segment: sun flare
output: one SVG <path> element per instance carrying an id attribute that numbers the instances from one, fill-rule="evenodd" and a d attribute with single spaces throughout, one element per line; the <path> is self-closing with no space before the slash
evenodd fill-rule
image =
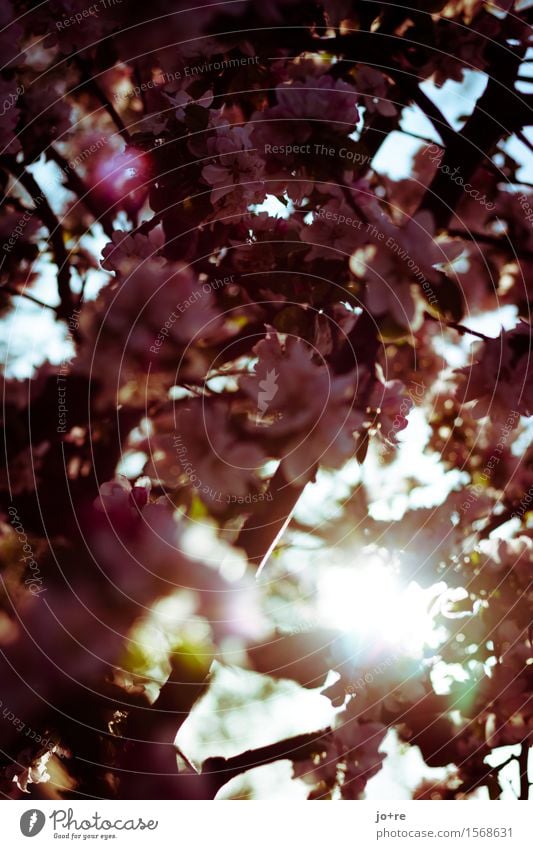
<path id="1" fill-rule="evenodd" d="M 415 581 L 403 586 L 394 571 L 394 564 L 388 564 L 377 555 L 372 555 L 363 561 L 356 561 L 349 565 L 332 565 L 318 582 L 318 616 L 325 625 L 354 633 L 360 641 L 374 641 L 395 643 L 407 652 L 420 653 L 424 645 L 434 645 L 437 635 L 432 612 L 436 597 L 445 589 L 445 584 L 438 584 L 424 591 Z"/>

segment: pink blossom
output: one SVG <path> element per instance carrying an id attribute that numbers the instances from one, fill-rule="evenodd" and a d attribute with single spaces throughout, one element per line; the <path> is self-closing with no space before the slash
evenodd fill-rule
<path id="1" fill-rule="evenodd" d="M 214 205 L 227 195 L 235 192 L 244 209 L 252 203 L 261 202 L 265 197 L 263 178 L 264 162 L 255 152 L 246 127 L 233 127 L 223 124 L 216 128 L 216 133 L 208 142 L 208 152 L 218 160 L 214 163 L 204 166 L 201 177 L 212 186 L 211 200 Z"/>
<path id="2" fill-rule="evenodd" d="M 374 425 L 378 426 L 378 433 L 384 440 L 393 444 L 398 444 L 397 434 L 406 428 L 408 424 L 407 417 L 415 404 L 402 381 L 396 380 L 386 381 L 378 380 L 375 384 L 370 397 L 368 405 L 376 410 L 376 418 Z"/>
<path id="3" fill-rule="evenodd" d="M 355 448 L 353 434 L 362 425 L 363 415 L 355 406 L 356 393 L 366 381 L 366 374 L 333 375 L 325 364 L 313 361 L 313 350 L 299 338 L 288 337 L 284 343 L 276 332 L 269 328 L 267 335 L 254 349 L 258 359 L 254 374 L 241 378 L 239 386 L 256 405 L 254 427 L 265 428 L 265 436 L 269 439 L 285 438 L 281 462 L 285 475 L 290 482 L 300 484 L 311 479 L 315 464 L 320 463 L 329 468 L 337 468 L 353 455 Z"/>
<path id="4" fill-rule="evenodd" d="M 161 227 L 153 227 L 146 236 L 142 232 L 134 234 L 118 230 L 112 234 L 112 241 L 105 246 L 102 252 L 103 259 L 101 263 L 103 269 L 126 274 L 133 270 L 140 260 L 145 259 L 155 260 L 164 243 L 164 235 Z M 159 264 L 164 265 L 165 261 L 161 259 Z"/>
<path id="5" fill-rule="evenodd" d="M 203 405 L 198 399 L 177 412 L 172 431 L 165 432 L 170 423 L 165 419 L 155 422 L 156 434 L 148 439 L 145 448 L 151 458 L 145 472 L 171 488 L 182 484 L 195 491 L 204 503 L 215 513 L 223 511 L 259 488 L 258 472 L 267 458 L 259 446 L 250 439 L 244 440 L 240 434 L 231 427 L 227 408 L 221 403 Z"/>
<path id="6" fill-rule="evenodd" d="M 307 77 L 303 82 L 294 84 L 283 84 L 276 89 L 278 105 L 268 111 L 268 117 L 302 121 L 311 120 L 317 120 L 325 123 L 340 124 L 342 133 L 351 130 L 359 120 L 359 115 L 356 105 L 356 92 L 349 84 L 341 80 L 337 80 L 326 74 L 317 78 Z"/>
<path id="7" fill-rule="evenodd" d="M 342 198 L 333 197 L 329 200 L 314 213 L 312 223 L 302 228 L 301 239 L 310 245 L 310 249 L 306 256 L 307 262 L 320 258 L 341 260 L 355 252 L 364 242 L 366 237 L 366 226 L 357 215 L 356 211 L 348 206 L 347 202 Z"/>
<path id="8" fill-rule="evenodd" d="M 361 65 L 358 70 L 356 79 L 358 91 L 363 95 L 362 101 L 367 110 L 370 114 L 376 112 L 387 117 L 391 117 L 397 114 L 397 108 L 388 98 L 389 90 L 389 86 L 383 74 L 373 68 L 366 65 Z"/>
<path id="9" fill-rule="evenodd" d="M 318 77 L 308 75 L 302 80 L 292 80 L 276 87 L 277 105 L 254 114 L 253 119 L 256 124 L 254 135 L 259 148 L 269 143 L 274 144 L 301 143 L 307 141 L 317 129 L 317 125 L 326 124 L 329 130 L 345 136 L 353 131 L 359 120 L 359 113 L 356 106 L 357 94 L 353 87 L 341 80 L 334 80 L 328 73 Z"/>
<path id="10" fill-rule="evenodd" d="M 482 343 L 473 365 L 459 370 L 457 373 L 463 376 L 462 384 L 458 386 L 458 398 L 463 403 L 474 402 L 472 413 L 477 419 L 488 415 L 493 422 L 508 423 L 510 429 L 515 429 L 519 423 L 520 415 L 529 416 L 533 414 L 533 366 L 531 356 L 531 326 L 522 320 L 514 329 L 503 332 L 498 338 Z"/>
<path id="11" fill-rule="evenodd" d="M 372 221 L 368 233 L 370 243 L 355 253 L 350 262 L 350 267 L 355 274 L 367 283 L 366 301 L 371 312 L 378 316 L 389 314 L 401 326 L 416 330 L 420 327 L 425 305 L 419 292 L 427 298 L 436 298 L 432 283 L 437 282 L 441 273 L 438 266 L 445 267 L 461 254 L 464 246 L 458 241 L 435 241 L 434 236 L 434 221 L 430 213 L 423 212 L 407 220 L 403 227 L 396 227 L 384 216 Z"/>

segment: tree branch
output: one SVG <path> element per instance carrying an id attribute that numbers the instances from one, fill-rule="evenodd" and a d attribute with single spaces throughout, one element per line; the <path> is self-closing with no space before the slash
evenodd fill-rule
<path id="1" fill-rule="evenodd" d="M 297 502 L 305 487 L 290 485 L 284 475 L 280 465 L 270 481 L 268 492 L 272 496 L 272 500 L 260 502 L 245 522 L 236 541 L 236 546 L 244 549 L 250 562 L 256 566 L 259 574 L 288 525 Z"/>
<path id="2" fill-rule="evenodd" d="M 34 213 L 38 216 L 49 231 L 49 239 L 54 255 L 55 262 L 58 268 L 57 281 L 60 304 L 56 311 L 59 317 L 66 319 L 71 315 L 74 306 L 73 295 L 70 286 L 70 267 L 68 253 L 65 246 L 63 229 L 58 219 L 52 209 L 44 193 L 31 173 L 27 171 L 23 164 L 19 164 L 14 157 L 2 157 L 2 164 L 7 168 L 30 195 L 35 205 Z"/>
<path id="3" fill-rule="evenodd" d="M 468 182 L 484 161 L 491 162 L 491 157 L 500 139 L 520 129 L 527 119 L 528 107 L 520 93 L 514 90 L 514 85 L 523 57 L 525 45 L 515 52 L 510 51 L 505 41 L 507 33 L 504 25 L 500 35 L 501 42 L 491 46 L 492 53 L 490 66 L 487 70 L 488 78 L 487 86 L 461 131 L 447 136 L 445 152 L 439 167 L 422 200 L 420 209 L 431 211 L 438 227 L 443 228 L 447 226 L 464 191 L 463 186 L 448 177 L 447 169 L 453 170 L 460 164 L 463 181 Z"/>
<path id="4" fill-rule="evenodd" d="M 4 291 L 14 296 L 24 298 L 28 300 L 41 307 L 46 308 L 51 310 L 57 314 L 58 312 L 58 307 L 53 306 L 42 301 L 29 293 L 17 290 L 16 288 L 8 284 L 1 286 L 1 291 Z"/>
<path id="5" fill-rule="evenodd" d="M 530 747 L 528 742 L 524 741 L 521 745 L 521 750 L 518 757 L 520 776 L 520 789 L 519 800 L 529 800 L 529 790 L 528 767 Z"/>
<path id="6" fill-rule="evenodd" d="M 96 222 L 100 223 L 105 233 L 111 238 L 113 233 L 113 215 L 111 211 L 107 210 L 100 210 L 91 189 L 87 187 L 83 180 L 58 151 L 52 145 L 47 149 L 46 154 L 50 160 L 55 162 L 65 176 L 65 184 L 78 198 L 86 207 Z"/>
<path id="7" fill-rule="evenodd" d="M 525 250 L 517 250 L 510 240 L 488 234 L 487 235 L 469 231 L 464 231 L 458 228 L 449 228 L 448 232 L 450 236 L 455 236 L 475 243 L 480 242 L 490 245 L 502 250 L 508 250 L 515 256 L 526 259 L 533 259 L 533 252 Z"/>
<path id="8" fill-rule="evenodd" d="M 117 111 L 105 93 L 92 75 L 88 66 L 84 59 L 77 55 L 75 61 L 82 75 L 82 81 L 84 85 L 101 103 L 113 121 L 124 141 L 128 144 L 131 142 L 131 137 L 129 132 Z"/>
<path id="9" fill-rule="evenodd" d="M 295 761 L 304 760 L 317 752 L 317 744 L 326 740 L 331 731 L 329 727 L 316 732 L 304 734 L 253 750 L 249 750 L 239 755 L 228 759 L 220 758 L 209 758 L 202 765 L 201 775 L 209 776 L 210 782 L 219 789 L 232 779 L 246 771 L 281 760 L 288 759 Z"/>
<path id="10" fill-rule="evenodd" d="M 445 321 L 434 316 L 427 312 L 423 314 L 425 319 L 435 322 L 455 330 L 462 335 L 468 334 L 476 337 L 486 342 L 494 341 L 493 339 L 482 333 L 478 332 L 458 323 L 451 321 Z"/>

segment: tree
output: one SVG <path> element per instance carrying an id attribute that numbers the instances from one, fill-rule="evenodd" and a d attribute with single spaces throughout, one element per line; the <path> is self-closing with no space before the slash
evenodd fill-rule
<path id="1" fill-rule="evenodd" d="M 421 778 L 414 798 L 468 798 L 480 792 L 499 799 L 509 764 L 518 765 L 515 795 L 526 800 L 532 728 L 531 616 L 533 459 L 529 418 L 533 411 L 530 294 L 533 204 L 525 163 L 531 96 L 525 54 L 529 32 L 528 2 L 415 2 L 409 6 L 352 0 L 242 0 L 197 8 L 155 1 L 148 9 L 114 0 L 55 0 L 39 4 L 11 0 L 2 4 L 2 306 L 5 334 L 0 624 L 2 792 L 4 797 L 210 798 L 255 767 L 289 760 L 313 798 L 358 799 L 386 763 L 390 746 L 419 748 L 426 768 L 446 767 L 444 779 Z M 297 706 L 306 697 L 331 717 L 311 727 L 295 706 L 291 729 L 278 715 L 247 746 L 246 721 L 255 699 L 265 707 L 280 695 Z M 221 747 L 200 758 L 189 744 L 213 728 L 228 736 Z M 215 723 L 229 709 L 240 725 Z M 224 674 L 234 675 L 230 694 L 220 684 Z M 45 333 L 39 355 L 28 351 Z"/>

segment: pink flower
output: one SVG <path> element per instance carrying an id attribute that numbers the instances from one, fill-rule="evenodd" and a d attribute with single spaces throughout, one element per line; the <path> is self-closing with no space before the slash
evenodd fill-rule
<path id="1" fill-rule="evenodd" d="M 260 148 L 269 143 L 277 144 L 300 143 L 307 141 L 315 132 L 317 124 L 326 124 L 329 132 L 333 131 L 344 137 L 354 130 L 359 120 L 359 113 L 356 106 L 357 94 L 353 87 L 341 80 L 337 80 L 324 73 L 321 77 L 308 76 L 303 80 L 295 80 L 279 85 L 276 89 L 277 105 L 260 112 L 254 113 L 253 120 L 257 122 L 254 131 L 254 136 Z"/>
<path id="2" fill-rule="evenodd" d="M 223 511 L 232 503 L 247 503 L 243 500 L 250 493 L 259 489 L 260 483 L 257 473 L 266 460 L 265 452 L 251 440 L 244 440 L 238 432 L 232 428 L 228 415 L 228 409 L 222 402 L 203 405 L 199 399 L 180 409 L 173 424 L 165 418 L 155 422 L 156 435 L 148 439 L 144 450 L 148 451 L 151 458 L 146 473 L 173 488 L 181 484 L 191 487 L 206 505 L 215 513 Z M 172 431 L 165 432 L 171 425 Z"/>
<path id="3" fill-rule="evenodd" d="M 240 379 L 240 387 L 254 403 L 255 428 L 262 428 L 268 440 L 284 438 L 281 462 L 285 475 L 290 482 L 299 485 L 313 478 L 315 464 L 320 463 L 330 468 L 338 468 L 353 455 L 355 447 L 353 435 L 363 422 L 363 414 L 354 407 L 357 390 L 367 379 L 366 373 L 359 377 L 356 373 L 340 376 L 333 375 L 325 364 L 313 361 L 313 349 L 300 339 L 289 336 L 283 344 L 275 330 L 269 329 L 266 337 L 253 350 L 259 358 L 253 374 Z"/>
<path id="4" fill-rule="evenodd" d="M 119 272 L 126 275 L 138 264 L 139 260 L 146 259 L 155 260 L 164 243 L 164 234 L 161 227 L 153 227 L 146 236 L 141 233 L 133 234 L 119 230 L 115 231 L 112 235 L 112 241 L 103 248 L 101 266 L 106 270 Z M 160 264 L 165 264 L 165 260 L 161 259 Z"/>
<path id="5" fill-rule="evenodd" d="M 157 256 L 137 263 L 121 283 L 119 293 L 114 289 L 105 290 L 101 300 L 106 303 L 106 308 L 100 308 L 104 315 L 106 329 L 116 334 L 118 339 L 124 340 L 129 336 L 128 347 L 135 351 L 147 353 L 156 341 L 156 347 L 164 348 L 166 342 L 180 346 L 216 339 L 221 331 L 222 317 L 216 308 L 213 290 L 197 281 L 190 270 L 163 260 Z M 145 249 L 150 251 L 150 245 L 144 244 Z M 129 259 L 134 263 L 132 254 Z M 120 242 L 121 249 L 125 242 Z M 129 260 L 125 263 L 131 266 Z"/>
<path id="6" fill-rule="evenodd" d="M 362 100 L 367 110 L 370 114 L 376 112 L 387 117 L 391 117 L 397 114 L 397 107 L 387 97 L 389 90 L 389 86 L 384 75 L 380 72 L 366 65 L 362 65 L 358 68 L 356 81 L 358 90 L 363 96 Z"/>
<path id="7" fill-rule="evenodd" d="M 283 118 L 300 121 L 315 120 L 326 123 L 341 124 L 340 132 L 349 132 L 354 128 L 360 118 L 356 105 L 356 93 L 351 85 L 341 80 L 337 80 L 326 74 L 318 78 L 308 77 L 302 82 L 283 84 L 276 89 L 278 105 L 268 111 L 268 117 Z M 312 129 L 309 125 L 309 136 Z"/>
<path id="8" fill-rule="evenodd" d="M 373 426 L 378 426 L 378 433 L 387 443 L 398 444 L 397 434 L 408 426 L 407 416 L 412 409 L 414 404 L 401 380 L 384 381 L 378 380 L 375 384 L 368 403 L 369 407 L 376 409 L 376 419 Z"/>
<path id="9" fill-rule="evenodd" d="M 138 519 L 141 511 L 148 502 L 151 485 L 148 478 L 141 478 L 132 486 L 126 477 L 118 475 L 115 479 L 104 483 L 100 486 L 99 495 L 94 503 L 95 509 L 106 514 L 114 523 L 122 526 L 133 525 Z"/>
<path id="10" fill-rule="evenodd" d="M 371 241 L 361 250 L 357 251 L 350 261 L 352 271 L 367 283 L 366 302 L 370 311 L 377 316 L 389 314 L 401 326 L 416 330 L 421 326 L 424 304 L 422 298 L 417 296 L 416 283 L 426 298 L 435 297 L 431 284 L 438 281 L 441 271 L 437 266 L 444 267 L 455 259 L 464 250 L 460 241 L 446 241 L 438 242 L 433 238 L 434 222 L 431 213 L 423 212 L 407 220 L 403 227 L 396 227 L 385 215 L 373 220 L 374 229 L 370 229 L 367 237 Z"/>
<path id="11" fill-rule="evenodd" d="M 419 329 L 422 323 L 422 305 L 416 298 L 414 284 L 406 266 L 398 261 L 384 245 L 367 245 L 355 253 L 350 260 L 350 267 L 354 274 L 366 283 L 365 301 L 370 312 L 377 317 L 388 315 L 395 320 L 398 325 L 415 330 Z"/>
<path id="12" fill-rule="evenodd" d="M 359 219 L 355 210 L 349 206 L 344 199 L 334 197 L 329 200 L 313 214 L 313 220 L 311 224 L 302 228 L 301 239 L 310 245 L 310 249 L 306 256 L 306 261 L 310 262 L 318 258 L 343 260 L 363 244 L 366 238 L 366 225 Z"/>
<path id="13" fill-rule="evenodd" d="M 251 203 L 258 203 L 264 200 L 265 193 L 263 180 L 264 162 L 254 151 L 249 135 L 249 130 L 245 127 L 233 127 L 223 124 L 216 128 L 216 133 L 208 142 L 208 152 L 217 158 L 216 162 L 205 166 L 202 171 L 202 178 L 213 187 L 211 194 L 211 202 L 215 204 L 227 195 L 235 193 L 245 210 Z"/>
<path id="14" fill-rule="evenodd" d="M 458 388 L 458 397 L 461 403 L 474 402 L 472 413 L 477 419 L 488 415 L 493 422 L 508 423 L 510 429 L 515 429 L 519 423 L 519 416 L 529 416 L 533 414 L 533 366 L 531 350 L 532 327 L 522 320 L 516 327 L 509 331 L 503 331 L 498 338 L 482 343 L 475 363 L 471 366 L 461 369 L 456 373 L 463 376 L 462 384 Z"/>
<path id="15" fill-rule="evenodd" d="M 201 97 L 196 100 L 185 91 L 181 90 L 172 95 L 166 95 L 168 97 L 176 108 L 175 116 L 180 121 L 185 121 L 185 113 L 188 106 L 192 104 L 200 106 L 207 109 L 211 106 L 213 99 L 213 91 L 206 91 Z"/>

